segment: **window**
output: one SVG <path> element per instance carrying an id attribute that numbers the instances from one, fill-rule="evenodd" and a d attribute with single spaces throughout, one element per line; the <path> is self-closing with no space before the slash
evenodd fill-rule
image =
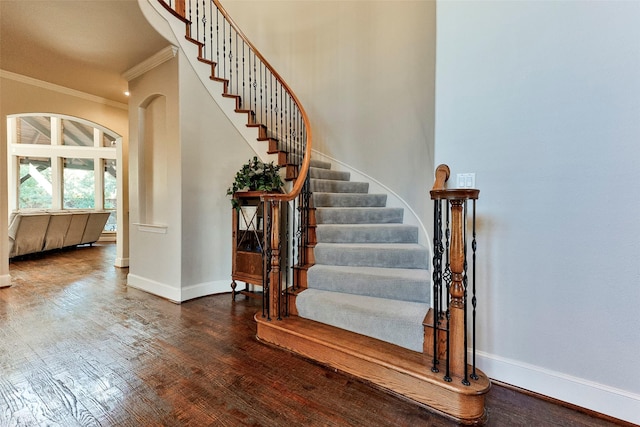
<path id="1" fill-rule="evenodd" d="M 51 165 L 51 158 L 18 157 L 19 167 L 19 209 L 44 209 L 52 207 L 52 188 Z"/>
<path id="2" fill-rule="evenodd" d="M 9 177 L 10 209 L 85 209 L 108 210 L 111 214 L 104 231 L 116 231 L 116 213 L 118 204 L 117 159 L 117 149 L 122 139 L 118 135 L 93 123 L 80 119 L 67 116 L 36 114 L 8 116 L 7 123 L 10 166 Z"/>
<path id="3" fill-rule="evenodd" d="M 68 209 L 95 209 L 95 180 L 94 159 L 66 158 L 63 161 L 64 168 L 63 183 L 63 192 L 64 196 L 63 201 L 63 208 Z"/>

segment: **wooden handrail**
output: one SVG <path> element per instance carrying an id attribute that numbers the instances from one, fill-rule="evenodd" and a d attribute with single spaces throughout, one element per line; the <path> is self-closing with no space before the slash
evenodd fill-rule
<path id="1" fill-rule="evenodd" d="M 236 32 L 250 48 L 260 60 L 264 64 L 292 98 L 300 111 L 305 126 L 306 140 L 304 157 L 299 171 L 291 190 L 287 193 L 268 194 L 263 197 L 266 202 L 272 200 L 286 202 L 290 201 L 296 198 L 302 190 L 309 169 L 311 157 L 312 137 L 310 122 L 307 114 L 297 96 L 271 64 L 266 59 L 250 41 L 227 12 L 221 4 L 219 0 L 211 0 Z"/>
<path id="2" fill-rule="evenodd" d="M 261 199 L 269 213 L 267 217 L 270 222 L 270 235 L 266 237 L 271 258 L 265 261 L 270 266 L 265 291 L 268 295 L 268 314 L 279 319 L 283 312 L 281 285 L 281 272 L 280 259 L 281 253 L 288 253 L 288 250 L 281 251 L 279 213 L 288 211 L 281 208 L 280 203 L 305 198 L 300 196 L 305 186 L 311 161 L 312 135 L 309 117 L 297 96 L 274 68 L 251 42 L 231 17 L 219 0 L 209 0 L 216 8 L 216 16 L 221 15 L 223 25 L 223 40 L 226 40 L 226 31 L 224 27 L 228 24 L 229 31 L 233 30 L 236 39 L 235 44 L 243 43 L 243 55 L 245 45 L 254 59 L 254 73 L 256 62 L 260 63 L 260 70 L 265 69 L 270 75 L 286 94 L 291 107 L 297 109 L 295 115 L 297 124 L 304 127 L 304 132 L 297 127 L 296 148 L 289 146 L 287 162 L 304 150 L 302 161 L 298 164 L 297 157 L 294 162 L 297 174 L 289 192 L 262 194 Z M 204 58 L 205 42 L 207 34 L 204 30 L 202 34 L 202 40 L 196 40 L 200 35 L 200 24 L 205 25 L 206 18 L 200 19 L 199 11 L 205 12 L 204 1 L 200 10 L 200 2 L 177 0 L 171 4 L 171 0 L 157 0 L 171 13 L 187 25 L 187 39 L 199 45 L 199 60 L 212 64 L 212 79 L 225 82 L 225 95 L 241 97 L 240 94 L 227 93 L 231 82 L 224 77 L 226 71 L 222 71 L 222 77 L 214 77 L 214 72 L 221 65 L 226 67 L 226 59 L 217 64 L 219 57 L 213 58 L 213 51 L 210 52 L 211 58 Z M 270 139 L 268 131 L 274 132 L 279 142 L 287 142 L 279 139 L 277 121 L 274 129 L 260 130 L 260 139 Z M 268 122 L 258 123 L 252 121 L 248 126 L 260 126 L 267 129 Z M 257 102 L 254 97 L 254 120 L 259 111 Z M 240 109 L 237 102 L 236 112 L 250 113 L 251 109 Z M 231 61 L 231 48 L 232 44 L 230 39 L 228 59 Z M 260 89 L 260 108 L 262 108 L 262 89 Z M 227 57 L 225 47 L 223 43 L 223 58 Z M 251 107 L 251 90 L 249 90 L 249 107 Z M 213 39 L 213 29 L 209 35 Z M 278 100 L 276 91 L 276 111 Z M 220 55 L 217 49 L 215 55 Z M 213 19 L 210 15 L 209 22 Z M 259 77 L 262 78 L 262 70 Z"/>
<path id="3" fill-rule="evenodd" d="M 295 199 L 301 192 L 307 176 L 310 165 L 312 144 L 312 135 L 309 117 L 302 105 L 298 97 L 275 69 L 266 59 L 242 31 L 222 5 L 219 0 L 210 0 L 243 41 L 254 53 L 256 57 L 260 60 L 291 97 L 300 112 L 305 130 L 305 150 L 303 159 L 298 171 L 298 175 L 295 180 L 290 191 L 285 193 L 270 194 L 264 197 L 265 201 L 273 200 L 287 202 Z M 187 9 L 185 4 L 185 0 L 176 0 L 173 7 L 165 0 L 158 0 L 162 6 L 178 18 L 185 22 L 188 26 L 193 25 L 191 21 L 186 15 Z"/>

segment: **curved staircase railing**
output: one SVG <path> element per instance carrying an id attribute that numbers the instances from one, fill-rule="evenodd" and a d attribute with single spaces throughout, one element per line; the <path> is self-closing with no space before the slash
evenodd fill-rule
<path id="1" fill-rule="evenodd" d="M 267 258 L 263 287 L 264 303 L 263 315 L 269 318 L 288 314 L 288 301 L 282 287 L 295 286 L 296 275 L 288 276 L 288 268 L 284 269 L 285 276 L 283 281 L 281 259 L 287 260 L 299 257 L 296 263 L 304 265 L 308 238 L 309 199 L 308 180 L 312 142 L 312 136 L 309 118 L 298 98 L 283 79 L 239 28 L 218 0 L 158 0 L 167 10 L 186 24 L 186 38 L 198 46 L 198 60 L 211 66 L 211 80 L 221 82 L 223 86 L 223 97 L 236 99 L 235 113 L 247 114 L 247 126 L 258 128 L 258 139 L 268 144 L 267 153 L 277 155 L 277 163 L 285 169 L 286 180 L 292 183 L 288 192 L 264 195 L 263 200 L 269 208 L 265 213 L 265 228 L 268 236 L 264 253 Z M 279 219 L 283 214 L 286 218 L 282 228 Z M 297 212 L 297 218 L 289 212 Z M 285 207 L 290 201 L 291 209 Z"/>

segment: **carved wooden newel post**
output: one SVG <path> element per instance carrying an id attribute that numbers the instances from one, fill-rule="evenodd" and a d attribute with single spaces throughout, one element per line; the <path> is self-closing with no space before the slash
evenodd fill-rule
<path id="1" fill-rule="evenodd" d="M 465 258 L 462 229 L 463 225 L 463 200 L 451 200 L 451 236 L 450 259 L 451 278 L 450 295 L 450 363 L 451 373 L 456 376 L 464 377 L 465 359 L 466 347 L 464 341 L 464 312 L 465 308 L 463 279 Z"/>
<path id="2" fill-rule="evenodd" d="M 270 251 L 271 257 L 266 261 L 271 263 L 269 275 L 269 312 L 272 318 L 280 320 L 282 315 L 281 308 L 281 283 L 280 260 L 280 203 L 275 200 L 267 201 L 270 213 L 271 231 L 270 236 L 266 237 L 270 239 Z"/>
<path id="3" fill-rule="evenodd" d="M 436 180 L 430 196 L 438 205 L 445 201 L 445 232 L 440 229 L 443 219 L 436 217 L 434 235 L 434 251 L 440 247 L 437 264 L 434 259 L 434 268 L 439 270 L 434 276 L 438 282 L 433 290 L 437 295 L 436 299 L 434 331 L 436 327 L 443 332 L 434 332 L 445 336 L 434 339 L 434 347 L 444 340 L 444 348 L 435 348 L 426 352 L 435 356 L 433 361 L 446 356 L 445 379 L 450 382 L 453 377 L 462 378 L 463 385 L 469 384 L 469 373 L 467 357 L 467 280 L 466 241 L 467 201 L 478 199 L 479 190 L 466 188 L 458 189 L 444 189 L 445 183 L 449 177 L 449 168 L 445 165 L 440 165 L 436 171 Z M 439 295 L 445 289 L 449 292 L 441 302 Z M 434 370 L 439 370 L 443 367 L 434 362 Z M 442 255 L 446 257 L 446 261 L 443 265 Z M 443 215 L 439 209 L 437 215 Z M 446 241 L 442 242 L 444 236 Z"/>

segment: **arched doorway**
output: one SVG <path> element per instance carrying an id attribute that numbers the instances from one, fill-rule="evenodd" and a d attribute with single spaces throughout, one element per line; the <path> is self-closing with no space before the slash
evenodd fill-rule
<path id="1" fill-rule="evenodd" d="M 64 211 L 84 210 L 107 211 L 109 215 L 101 235 L 101 239 L 116 241 L 116 257 L 114 264 L 119 267 L 128 267 L 128 250 L 125 246 L 127 232 L 124 197 L 122 136 L 96 123 L 77 117 L 45 113 L 27 113 L 7 116 L 8 180 L 8 212 L 41 210 Z"/>

